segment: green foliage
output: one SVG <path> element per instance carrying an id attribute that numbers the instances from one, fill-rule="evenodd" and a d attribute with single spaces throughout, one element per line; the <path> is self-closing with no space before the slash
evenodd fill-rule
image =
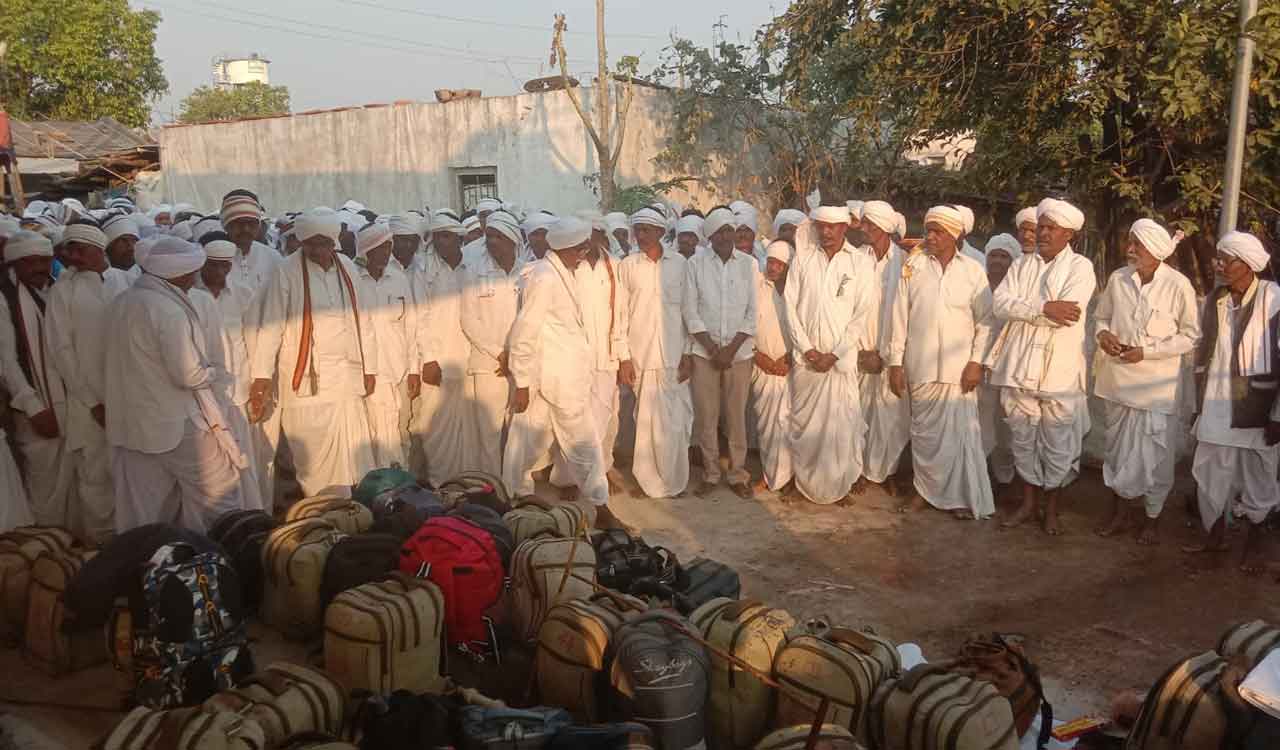
<path id="1" fill-rule="evenodd" d="M 630 215 L 643 208 L 661 200 L 663 196 L 672 190 L 683 187 L 688 183 L 696 180 L 690 177 L 681 177 L 670 180 L 650 184 L 630 186 L 625 188 L 620 188 L 616 191 L 612 205 L 604 207 L 604 211 L 619 211 Z"/>
<path id="2" fill-rule="evenodd" d="M 180 103 L 179 121 L 188 123 L 247 118 L 286 114 L 290 111 L 290 95 L 287 87 L 267 85 L 259 82 L 253 82 L 225 89 L 213 88 L 206 86 L 199 86 Z"/>
<path id="3" fill-rule="evenodd" d="M 160 62 L 154 53 L 155 31 L 161 17 L 156 12 L 131 10 L 126 0 L 0 0 L 0 40 L 8 44 L 8 52 L 0 62 L 0 100 L 7 112 L 20 119 L 90 120 L 108 116 L 136 128 L 148 124 L 150 105 L 169 89 Z"/>

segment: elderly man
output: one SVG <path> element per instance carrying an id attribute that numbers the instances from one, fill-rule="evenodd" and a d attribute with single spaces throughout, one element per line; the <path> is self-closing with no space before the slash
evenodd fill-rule
<path id="1" fill-rule="evenodd" d="M 979 408 L 982 430 L 982 439 L 984 451 L 988 458 L 994 493 L 996 485 L 1007 486 L 1013 482 L 1015 470 L 1011 443 L 1012 437 L 1000 401 L 1001 389 L 988 383 L 988 369 L 984 367 L 984 382 L 979 389 Z M 986 294 L 989 304 L 994 291 L 1003 281 L 1015 258 L 1021 257 L 1022 251 L 1019 241 L 1011 234 L 998 234 L 990 239 L 985 248 L 988 289 Z M 989 344 L 999 338 L 1004 323 L 993 315 L 988 318 L 990 330 Z"/>
<path id="2" fill-rule="evenodd" d="M 5 304 L 0 319 L 0 356 L 11 393 L 11 405 L 14 410 L 14 438 L 25 468 L 32 512 L 40 525 L 67 525 L 69 509 L 68 504 L 73 482 L 73 464 L 67 448 L 68 406 L 65 386 L 57 368 L 52 344 L 47 335 L 47 299 L 52 282 L 51 273 L 53 250 L 49 239 L 33 232 L 22 230 L 14 233 L 5 246 L 5 266 L 7 278 L 0 286 Z"/>
<path id="3" fill-rule="evenodd" d="M 1217 557 L 1226 551 L 1225 527 L 1228 514 L 1244 521 L 1248 529 L 1241 569 L 1251 573 L 1264 568 L 1263 523 L 1280 502 L 1280 488 L 1276 481 L 1280 452 L 1280 405 L 1276 385 L 1280 370 L 1277 336 L 1280 332 L 1280 285 L 1258 277 L 1270 262 L 1270 255 L 1256 236 L 1232 231 L 1218 240 L 1215 270 L 1224 283 L 1208 294 L 1202 319 L 1203 331 L 1195 356 L 1198 414 L 1195 431 L 1198 442 L 1193 462 L 1201 520 L 1209 536 L 1208 544 L 1188 551 L 1208 553 Z"/>
<path id="4" fill-rule="evenodd" d="M 694 436 L 702 456 L 703 478 L 694 494 L 704 496 L 714 490 L 721 477 L 718 431 L 722 408 L 729 449 L 729 468 L 726 476 L 731 490 L 744 499 L 753 496 L 745 463 L 747 449 L 746 404 L 750 388 L 756 317 L 755 278 L 758 272 L 756 258 L 736 243 L 742 215 L 720 207 L 709 213 L 705 222 L 713 251 L 697 255 L 688 262 L 688 291 L 683 301 L 683 314 L 686 327 L 693 340 L 693 372 L 691 381 L 694 407 Z"/>
<path id="5" fill-rule="evenodd" d="M 127 281 L 130 285 L 141 275 L 142 269 L 136 264 L 135 248 L 140 236 L 140 230 L 135 218 L 127 215 L 115 215 L 103 222 L 102 228 L 107 244 L 105 251 L 112 268 L 117 269 L 127 274 Z"/>
<path id="6" fill-rule="evenodd" d="M 465 276 L 461 293 L 461 322 L 463 333 L 471 344 L 467 365 L 466 400 L 469 405 L 469 440 L 464 458 L 464 468 L 483 471 L 496 475 L 501 474 L 503 451 L 503 434 L 511 391 L 507 339 L 518 309 L 521 279 L 525 265 L 520 251 L 521 239 L 518 222 L 506 212 L 496 211 L 487 216 L 483 251 L 473 256 L 464 255 Z"/>
<path id="7" fill-rule="evenodd" d="M 466 268 L 463 263 L 462 242 L 464 230 L 456 215 L 450 209 L 437 209 L 430 218 L 431 250 L 426 259 L 424 275 L 424 296 L 419 306 L 418 345 L 422 368 L 422 392 L 415 406 L 413 432 L 421 448 L 413 460 L 413 472 L 437 486 L 460 473 L 466 467 L 470 412 L 466 392 L 470 379 L 466 370 L 472 347 L 463 332 L 461 298 L 466 282 Z"/>
<path id="8" fill-rule="evenodd" d="M 262 224 L 263 212 L 256 195 L 246 190 L 233 190 L 224 197 L 220 213 L 220 221 L 224 230 L 240 251 L 233 264 L 231 279 L 234 283 L 258 293 L 264 286 L 282 260 L 280 254 L 258 241 Z"/>
<path id="9" fill-rule="evenodd" d="M 788 269 L 794 254 L 793 246 L 786 240 L 776 240 L 767 247 L 767 259 L 764 273 L 756 276 L 756 325 L 754 361 L 749 405 L 756 430 L 763 477 L 760 488 L 783 493 L 792 479 L 792 462 L 787 433 L 790 425 L 791 398 L 788 380 L 793 364 L 790 347 L 782 324 L 786 316 L 784 294 Z"/>
<path id="10" fill-rule="evenodd" d="M 1085 224 L 1083 212 L 1065 201 L 1047 198 L 1038 207 L 1038 252 L 1019 257 L 993 295 L 994 315 L 1005 324 L 988 357 L 992 384 L 1002 388 L 1001 401 L 1012 434 L 1016 472 L 1024 482 L 1022 506 L 1004 525 L 1011 528 L 1035 517 L 1042 495 L 1046 502 L 1042 529 L 1051 536 L 1062 534 L 1057 505 L 1059 490 L 1074 480 L 1078 472 L 1083 433 L 1080 427 L 1080 413 L 1086 408 L 1084 355 L 1085 311 L 1097 285 L 1091 261 L 1073 252 L 1070 243 Z"/>
<path id="11" fill-rule="evenodd" d="M 1177 407 L 1182 355 L 1193 351 L 1201 333 L 1194 287 L 1186 277 L 1163 262 L 1173 252 L 1176 242 L 1163 227 L 1149 219 L 1140 219 L 1131 224 L 1127 254 L 1129 265 L 1112 273 L 1095 312 L 1096 339 L 1103 356 L 1097 359 L 1095 393 L 1106 402 L 1106 447 L 1103 476 L 1115 499 L 1112 521 L 1097 532 L 1104 537 L 1124 532 L 1130 525 L 1130 503 L 1140 499 L 1145 519 L 1137 541 L 1148 546 L 1156 542 L 1157 522 L 1172 487 L 1179 426 Z"/>
<path id="12" fill-rule="evenodd" d="M 412 414 L 412 404 L 420 395 L 421 383 L 418 350 L 418 329 L 420 314 L 408 276 L 390 263 L 394 239 L 390 225 L 374 223 L 366 226 L 357 234 L 357 264 L 362 264 L 359 273 L 359 296 L 378 343 L 378 382 L 376 390 L 366 400 L 374 447 L 374 460 L 379 467 L 409 466 L 409 424 Z"/>
<path id="13" fill-rule="evenodd" d="M 90 225 L 73 225 L 66 228 L 64 253 L 69 265 L 49 293 L 47 312 L 47 335 L 56 368 L 68 390 L 66 449 L 72 456 L 79 504 L 69 514 L 73 529 L 84 538 L 96 543 L 104 541 L 114 533 L 115 495 L 110 469 L 111 459 L 105 431 L 105 398 L 102 375 L 105 367 L 105 340 L 108 333 L 107 307 L 114 297 L 129 286 L 130 280 L 124 272 L 109 267 L 105 251 L 108 241 L 102 231 Z"/>
<path id="14" fill-rule="evenodd" d="M 676 240 L 678 253 L 687 260 L 705 248 L 705 237 L 704 233 L 705 219 L 699 215 L 691 215 L 682 216 L 677 222 L 676 229 Z"/>
<path id="15" fill-rule="evenodd" d="M 618 271 L 621 332 L 620 380 L 634 390 L 636 432 L 632 472 L 642 491 L 649 497 L 672 497 L 685 492 L 689 476 L 689 446 L 694 412 L 688 382 L 692 369 L 689 339 L 682 314 L 687 287 L 687 260 L 678 252 L 662 247 L 663 227 L 633 217 L 632 228 L 639 250 L 620 262 Z"/>
<path id="16" fill-rule="evenodd" d="M 892 239 L 891 233 L 896 223 L 896 214 L 891 205 L 883 201 L 874 200 L 863 203 L 861 226 L 867 245 L 859 249 L 874 265 L 876 304 L 873 312 L 868 315 L 865 336 L 860 344 L 859 389 L 864 420 L 868 426 L 863 474 L 853 491 L 861 494 L 867 481 L 882 484 L 891 495 L 897 494 L 896 484 L 890 481 L 896 474 L 901 456 L 908 442 L 911 428 L 911 415 L 908 400 L 893 392 L 885 374 L 885 360 L 888 356 L 895 302 L 906 254 Z"/>
<path id="17" fill-rule="evenodd" d="M 154 242 L 142 262 L 144 275 L 111 303 L 108 314 L 113 323 L 106 349 L 106 431 L 113 448 L 113 475 L 116 491 L 116 533 L 154 522 L 176 523 L 201 534 L 223 513 L 242 508 L 241 471 L 248 461 L 227 423 L 225 402 L 219 397 L 217 379 L 221 370 L 211 355 L 205 326 L 187 295 L 207 257 L 201 247 L 175 237 L 163 237 Z"/>
<path id="18" fill-rule="evenodd" d="M 982 380 L 982 360 L 988 346 L 990 306 L 987 278 L 981 263 L 960 253 L 958 244 L 965 223 L 962 214 L 950 205 L 930 208 L 925 217 L 925 252 L 912 257 L 904 266 L 893 308 L 889 366 L 890 386 L 896 395 L 910 398 L 910 438 L 913 459 L 915 496 L 904 508 L 919 507 L 925 502 L 940 510 L 952 511 L 958 518 L 984 519 L 995 511 L 982 443 L 976 390 Z"/>
<path id="19" fill-rule="evenodd" d="M 606 528 L 621 526 L 608 507 L 608 485 L 605 475 L 605 460 L 593 408 L 593 372 L 582 364 L 593 359 L 580 287 L 572 275 L 590 244 L 591 225 L 572 216 L 559 221 L 548 230 L 547 239 L 551 249 L 544 261 L 532 265 L 526 280 L 521 307 L 510 333 L 510 366 L 515 385 L 511 407 L 513 416 L 504 462 L 504 478 L 520 497 L 533 496 L 534 486 L 531 470 L 556 443 L 579 494 L 597 508 L 596 526 Z"/>
<path id="20" fill-rule="evenodd" d="M 1021 252 L 1025 254 L 1035 253 L 1037 249 L 1038 219 L 1036 206 L 1022 208 L 1018 211 L 1015 217 L 1016 236 L 1021 247 Z"/>
<path id="21" fill-rule="evenodd" d="M 337 252 L 341 223 L 333 210 L 317 208 L 297 218 L 294 229 L 302 245 L 301 251 L 283 260 L 261 291 L 261 323 L 251 355 L 253 380 L 249 405 L 250 421 L 262 421 L 273 384 L 277 383 L 281 430 L 290 445 L 298 481 L 307 496 L 333 484 L 354 484 L 376 466 L 364 397 L 375 392 L 378 356 L 375 330 L 370 326 L 358 286 L 358 270 L 354 262 Z"/>
<path id="22" fill-rule="evenodd" d="M 819 206 L 811 216 L 817 237 L 800 240 L 785 290 L 787 326 L 793 352 L 801 356 L 792 374 L 791 448 L 797 490 L 814 503 L 827 504 L 843 501 L 863 471 L 865 431 L 858 384 L 859 343 L 865 334 L 866 317 L 875 313 L 875 270 L 868 255 L 858 252 L 845 240 L 850 221 L 849 208 L 842 206 Z"/>

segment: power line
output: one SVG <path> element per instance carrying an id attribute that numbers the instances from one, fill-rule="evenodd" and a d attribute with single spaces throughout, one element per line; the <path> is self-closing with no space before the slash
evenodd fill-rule
<path id="1" fill-rule="evenodd" d="M 415 9 L 401 8 L 383 5 L 367 0 L 335 0 L 338 2 L 390 12 L 412 15 L 441 20 L 487 26 L 546 32 L 550 27 L 530 24 L 523 24 L 467 18 L 428 12 Z M 610 32 L 609 36 L 613 37 L 661 40 L 667 40 L 666 36 L 638 33 Z M 567 31 L 566 33 L 595 37 L 595 32 L 579 31 Z"/>

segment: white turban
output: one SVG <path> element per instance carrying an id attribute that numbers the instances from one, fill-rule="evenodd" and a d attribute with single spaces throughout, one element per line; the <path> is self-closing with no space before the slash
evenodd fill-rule
<path id="1" fill-rule="evenodd" d="M 172 212 L 175 216 L 184 213 L 190 213 L 194 212 L 194 206 L 189 203 L 178 203 L 173 206 Z"/>
<path id="2" fill-rule="evenodd" d="M 135 238 L 141 236 L 140 229 L 137 221 L 130 216 L 117 216 L 109 219 L 103 224 L 102 228 L 108 244 L 123 236 L 134 236 Z"/>
<path id="3" fill-rule="evenodd" d="M 858 200 L 846 200 L 846 206 L 849 212 L 851 221 L 854 220 L 860 220 L 865 206 L 864 201 Z"/>
<path id="4" fill-rule="evenodd" d="M 105 202 L 106 209 L 118 209 L 123 210 L 129 213 L 135 213 L 136 207 L 132 200 L 126 197 L 117 197 Z"/>
<path id="5" fill-rule="evenodd" d="M 476 229 L 480 229 L 480 221 L 478 216 L 474 214 L 462 220 L 462 226 L 464 230 L 463 235 L 467 234 Z"/>
<path id="6" fill-rule="evenodd" d="M 346 211 L 352 213 L 358 213 L 367 209 L 366 205 L 354 200 L 346 200 L 340 207 L 340 211 Z"/>
<path id="7" fill-rule="evenodd" d="M 1047 219 L 1059 227 L 1075 231 L 1079 231 L 1083 228 L 1085 220 L 1084 214 L 1077 208 L 1068 202 L 1052 198 L 1044 198 L 1037 207 L 1037 221 Z"/>
<path id="8" fill-rule="evenodd" d="M 820 206 L 811 212 L 810 218 L 817 222 L 833 224 L 849 224 L 851 215 L 850 210 L 847 206 Z"/>
<path id="9" fill-rule="evenodd" d="M 1163 261 L 1172 254 L 1176 245 L 1175 241 L 1166 230 L 1153 220 L 1146 218 L 1141 218 L 1133 222 L 1130 228 L 1130 234 L 1149 252 L 1158 260 Z"/>
<path id="10" fill-rule="evenodd" d="M 366 256 L 368 252 L 388 242 L 393 240 L 393 232 L 387 224 L 373 223 L 361 229 L 356 236 L 356 257 L 361 258 Z"/>
<path id="11" fill-rule="evenodd" d="M 477 213 L 482 212 L 490 212 L 497 211 L 502 209 L 502 202 L 493 198 L 484 198 L 477 202 L 476 207 L 475 206 Z"/>
<path id="12" fill-rule="evenodd" d="M 510 214 L 504 211 L 495 211 L 487 217 L 486 223 L 487 229 L 492 229 L 497 231 L 517 245 L 521 243 L 521 235 L 518 220 Z"/>
<path id="13" fill-rule="evenodd" d="M 895 212 L 895 223 L 893 233 L 900 237 L 905 237 L 907 232 L 907 222 L 905 216 L 899 212 Z"/>
<path id="14" fill-rule="evenodd" d="M 727 226 L 735 229 L 737 225 L 737 219 L 731 210 L 724 208 L 717 208 L 709 213 L 705 219 L 704 228 L 705 235 L 709 238 L 721 229 Z"/>
<path id="15" fill-rule="evenodd" d="M 100 249 L 105 249 L 108 243 L 106 235 L 97 227 L 87 224 L 73 224 L 66 227 L 63 234 L 63 242 L 78 242 L 94 246 Z"/>
<path id="16" fill-rule="evenodd" d="M 337 245 L 341 229 L 341 222 L 337 213 L 330 209 L 322 207 L 317 207 L 296 217 L 293 232 L 300 242 L 304 242 L 309 239 L 318 236 L 329 237 Z"/>
<path id="17" fill-rule="evenodd" d="M 608 230 L 611 234 L 616 231 L 621 230 L 629 230 L 630 228 L 628 217 L 624 212 L 609 212 L 605 217 Z"/>
<path id="18" fill-rule="evenodd" d="M 153 220 L 160 215 L 172 215 L 172 208 L 170 204 L 158 204 L 151 209 L 148 214 Z"/>
<path id="19" fill-rule="evenodd" d="M 61 202 L 62 206 L 68 211 L 64 213 L 64 217 L 71 218 L 68 212 L 73 211 L 82 216 L 88 214 L 88 211 L 80 200 L 72 198 L 64 198 Z"/>
<path id="20" fill-rule="evenodd" d="M 411 214 L 399 214 L 388 217 L 387 223 L 393 236 L 418 236 L 421 232 L 421 224 L 418 218 Z"/>
<path id="21" fill-rule="evenodd" d="M 364 215 L 345 209 L 343 209 L 336 212 L 339 222 L 345 226 L 346 230 L 355 233 L 364 226 L 370 222 Z"/>
<path id="22" fill-rule="evenodd" d="M 458 220 L 449 209 L 438 209 L 432 213 L 429 228 L 429 232 L 449 232 L 459 236 L 466 235 L 466 230 L 464 227 L 464 223 Z"/>
<path id="23" fill-rule="evenodd" d="M 237 251 L 236 245 L 227 240 L 220 239 L 211 241 L 204 245 L 204 249 L 209 260 L 232 260 L 235 258 Z"/>
<path id="24" fill-rule="evenodd" d="M 782 226 L 789 225 L 797 226 L 805 221 L 806 215 L 801 211 L 793 209 L 781 209 L 775 216 L 772 225 L 774 237 L 778 234 Z"/>
<path id="25" fill-rule="evenodd" d="M 705 220 L 701 217 L 693 214 L 679 218 L 676 224 L 676 231 L 677 235 L 688 232 L 694 233 L 698 238 L 699 242 L 705 240 L 704 230 L 705 224 Z M 633 226 L 635 222 L 635 218 L 633 215 Z"/>
<path id="26" fill-rule="evenodd" d="M 589 209 L 578 211 L 575 215 L 585 221 L 590 222 L 593 231 L 597 231 L 608 232 L 608 226 L 604 217 L 600 212 Z"/>
<path id="27" fill-rule="evenodd" d="M 536 211 L 529 214 L 521 225 L 527 235 L 537 231 L 548 229 L 560 219 L 553 214 L 543 211 Z"/>
<path id="28" fill-rule="evenodd" d="M 1006 253 L 1011 260 L 1022 256 L 1022 247 L 1020 242 L 1011 234 L 1003 233 L 994 236 L 988 241 L 985 247 L 985 252 L 988 257 L 993 252 L 998 251 Z"/>
<path id="29" fill-rule="evenodd" d="M 48 212 L 50 205 L 47 201 L 39 200 L 34 200 L 29 202 L 23 212 L 23 218 L 30 218 L 42 215 Z"/>
<path id="30" fill-rule="evenodd" d="M 972 233 L 975 225 L 975 216 L 973 210 L 966 206 L 956 204 L 954 206 L 959 212 L 963 220 L 963 228 L 965 236 Z"/>
<path id="31" fill-rule="evenodd" d="M 963 215 L 957 207 L 949 205 L 940 205 L 929 209 L 924 220 L 925 224 L 934 223 L 940 226 L 953 238 L 957 238 L 964 233 L 964 220 Z"/>
<path id="32" fill-rule="evenodd" d="M 171 236 L 177 237 L 181 239 L 189 241 L 193 235 L 192 229 L 189 221 L 185 220 L 172 225 L 170 232 Z"/>
<path id="33" fill-rule="evenodd" d="M 53 257 L 53 245 L 48 238 L 39 233 L 28 230 L 19 230 L 10 237 L 4 249 L 4 259 L 6 263 L 11 263 L 25 257 Z"/>
<path id="34" fill-rule="evenodd" d="M 739 199 L 731 202 L 728 206 L 731 212 L 736 213 L 734 214 L 744 211 L 754 211 L 756 210 L 753 205 L 745 201 Z"/>
<path id="35" fill-rule="evenodd" d="M 196 271 L 203 267 L 207 259 L 205 251 L 201 246 L 172 236 L 160 238 L 150 245 L 149 251 L 139 262 L 145 272 L 163 279 L 174 279 Z"/>
<path id="36" fill-rule="evenodd" d="M 192 239 L 198 243 L 205 235 L 215 232 L 225 231 L 222 221 L 217 217 L 210 216 L 199 220 L 192 225 Z"/>
<path id="37" fill-rule="evenodd" d="M 783 240 L 775 240 L 767 247 L 767 258 L 776 259 L 784 263 L 790 264 L 794 255 L 794 251 L 790 243 Z"/>
<path id="38" fill-rule="evenodd" d="M 748 228 L 754 233 L 758 233 L 758 213 L 754 208 L 749 206 L 734 211 L 735 228 Z"/>
<path id="39" fill-rule="evenodd" d="M 546 240 L 552 250 L 562 250 L 572 248 L 587 242 L 590 238 L 593 230 L 589 223 L 576 217 L 566 217 L 557 221 L 548 228 Z"/>
<path id="40" fill-rule="evenodd" d="M 646 207 L 639 210 L 630 216 L 630 225 L 633 227 L 638 224 L 654 226 L 665 230 L 667 225 L 666 217 L 655 209 Z"/>
<path id="41" fill-rule="evenodd" d="M 1036 207 L 1026 207 L 1017 212 L 1014 223 L 1015 227 L 1020 228 L 1025 223 L 1029 223 L 1035 226 L 1038 222 Z"/>
<path id="42" fill-rule="evenodd" d="M 864 202 L 861 211 L 861 216 L 863 220 L 869 221 L 886 233 L 892 233 L 896 224 L 897 216 L 892 206 L 888 202 L 877 200 Z"/>
<path id="43" fill-rule="evenodd" d="M 1243 261 L 1256 273 L 1261 272 L 1270 263 L 1270 256 L 1259 239 L 1252 234 L 1238 231 L 1232 231 L 1223 236 L 1218 242 L 1216 248 L 1221 253 L 1239 258 Z"/>

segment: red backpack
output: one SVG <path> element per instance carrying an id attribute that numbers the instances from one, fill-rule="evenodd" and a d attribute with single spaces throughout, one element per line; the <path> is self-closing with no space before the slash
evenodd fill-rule
<path id="1" fill-rule="evenodd" d="M 497 602 L 503 590 L 505 573 L 494 540 L 488 532 L 473 523 L 457 517 L 437 517 L 426 521 L 401 547 L 399 567 L 402 572 L 427 578 L 441 589 L 445 602 L 446 637 L 449 645 L 483 650 L 490 640 L 484 619 L 484 612 Z"/>

